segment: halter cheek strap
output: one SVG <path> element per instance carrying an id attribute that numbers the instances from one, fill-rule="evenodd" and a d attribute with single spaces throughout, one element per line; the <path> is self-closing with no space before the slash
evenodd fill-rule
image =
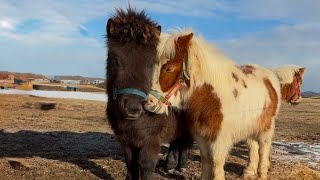
<path id="1" fill-rule="evenodd" d="M 159 101 L 160 102 L 164 104 L 169 106 L 171 105 L 170 101 L 169 101 L 172 96 L 177 92 L 182 89 L 185 85 L 184 81 L 182 79 L 178 79 L 180 80 L 175 84 L 174 88 L 173 88 L 168 92 L 166 96 L 162 96 L 159 92 L 155 90 L 151 90 L 150 93 L 152 95 L 158 99 Z"/>
<path id="2" fill-rule="evenodd" d="M 190 79 L 190 77 L 187 72 L 187 66 L 188 58 L 188 54 L 187 54 L 184 59 L 183 66 L 182 80 L 183 79 L 189 81 Z"/>
<path id="3" fill-rule="evenodd" d="M 295 90 L 298 95 L 301 96 L 301 92 L 300 87 L 301 85 L 297 82 L 299 81 L 295 80 L 296 82 L 296 88 L 295 86 L 296 89 Z"/>
<path id="4" fill-rule="evenodd" d="M 147 100 L 147 94 L 144 92 L 138 89 L 130 88 L 124 88 L 120 89 L 114 88 L 113 91 L 113 99 L 116 100 L 118 95 L 125 94 L 131 94 L 136 95 L 141 97 L 145 100 Z"/>

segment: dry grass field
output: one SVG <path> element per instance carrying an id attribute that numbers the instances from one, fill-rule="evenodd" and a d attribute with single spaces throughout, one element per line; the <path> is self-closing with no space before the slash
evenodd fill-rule
<path id="1" fill-rule="evenodd" d="M 25 179 L 79 179 L 83 180 L 90 179 L 125 179 L 125 168 L 124 159 L 120 148 L 105 118 L 105 103 L 101 102 L 80 100 L 42 98 L 23 95 L 0 95 L 0 180 Z M 290 179 L 294 180 L 307 179 L 320 179 L 320 159 L 305 152 L 301 152 L 294 147 L 300 147 L 302 142 L 304 146 L 320 144 L 320 99 L 304 99 L 300 105 L 294 106 L 284 104 L 277 120 L 276 127 L 275 142 L 272 155 L 272 166 L 270 170 L 270 179 Z M 200 163 L 199 151 L 195 146 L 190 156 L 190 160 L 186 173 L 166 174 L 162 171 L 163 158 L 168 148 L 164 146 L 160 155 L 160 161 L 155 173 L 156 179 L 199 179 L 201 162 Z M 238 145 L 231 152 L 225 167 L 227 179 L 240 179 L 248 157 L 245 145 Z M 38 108 L 35 103 L 41 101 L 52 101 L 58 103 L 55 109 L 45 111 Z M 291 146 L 280 143 L 297 143 Z"/>

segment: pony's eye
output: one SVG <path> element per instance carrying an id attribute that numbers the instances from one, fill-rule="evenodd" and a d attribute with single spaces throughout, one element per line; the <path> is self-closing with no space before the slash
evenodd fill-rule
<path id="1" fill-rule="evenodd" d="M 171 65 L 165 67 L 165 72 L 170 73 L 174 72 L 175 68 L 175 66 Z"/>

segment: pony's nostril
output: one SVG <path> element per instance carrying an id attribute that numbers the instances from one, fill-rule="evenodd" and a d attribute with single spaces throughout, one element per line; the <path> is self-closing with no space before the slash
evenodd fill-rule
<path id="1" fill-rule="evenodd" d="M 155 102 L 151 99 L 147 100 L 150 102 L 148 103 L 153 103 Z"/>
<path id="2" fill-rule="evenodd" d="M 139 106 L 137 107 L 133 107 L 128 109 L 129 113 L 133 114 L 137 114 L 141 113 L 142 109 L 143 108 Z"/>
<path id="3" fill-rule="evenodd" d="M 139 107 L 128 107 L 127 112 L 127 118 L 135 119 L 136 118 L 140 117 L 143 112 L 143 110 L 142 106 L 137 106 Z"/>
<path id="4" fill-rule="evenodd" d="M 123 101 L 124 105 L 127 105 L 128 101 L 128 99 L 124 99 Z"/>
<path id="5" fill-rule="evenodd" d="M 123 107 L 127 107 L 128 103 L 128 98 L 122 98 L 121 102 L 122 106 Z"/>

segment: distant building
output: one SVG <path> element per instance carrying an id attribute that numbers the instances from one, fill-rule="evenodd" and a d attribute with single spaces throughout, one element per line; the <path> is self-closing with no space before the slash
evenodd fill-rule
<path id="1" fill-rule="evenodd" d="M 50 80 L 47 78 L 43 78 L 45 79 L 34 79 L 30 82 L 37 83 L 50 83 Z M 29 77 L 29 79 L 30 79 L 30 78 Z"/>
<path id="2" fill-rule="evenodd" d="M 104 80 L 94 80 L 93 83 L 94 85 L 98 85 L 99 84 L 104 83 Z"/>
<path id="3" fill-rule="evenodd" d="M 34 81 L 34 78 L 28 78 L 28 80 L 26 81 L 30 82 Z"/>
<path id="4" fill-rule="evenodd" d="M 79 85 L 80 84 L 80 80 L 60 80 L 60 82 L 66 84 Z"/>
<path id="5" fill-rule="evenodd" d="M 14 84 L 22 85 L 22 84 L 26 82 L 27 81 L 23 81 L 25 80 L 15 78 L 14 80 Z"/>
<path id="6" fill-rule="evenodd" d="M 91 84 L 90 80 L 86 79 L 82 80 L 80 82 L 81 85 L 86 85 Z"/>
<path id="7" fill-rule="evenodd" d="M 77 87 L 73 86 L 67 86 L 67 91 L 72 91 L 76 92 L 77 91 Z"/>
<path id="8" fill-rule="evenodd" d="M 57 79 L 52 79 L 51 82 L 54 83 L 61 83 L 61 81 Z"/>
<path id="9" fill-rule="evenodd" d="M 15 83 L 15 79 L 14 75 L 0 75 L 0 83 L 9 84 L 14 84 Z"/>

